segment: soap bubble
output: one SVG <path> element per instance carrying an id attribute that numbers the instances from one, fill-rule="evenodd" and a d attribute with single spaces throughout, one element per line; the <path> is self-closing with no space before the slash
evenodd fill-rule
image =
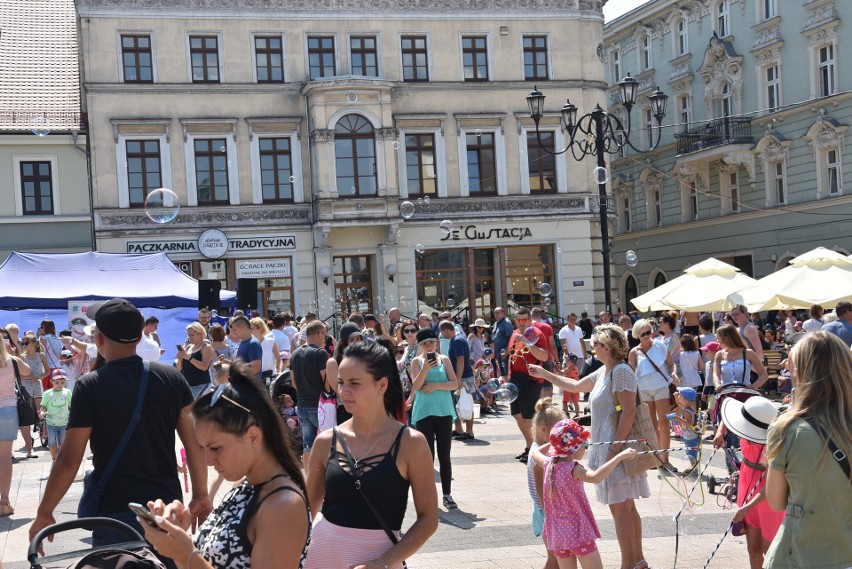
<path id="1" fill-rule="evenodd" d="M 482 133 L 482 131 L 481 129 L 477 129 L 475 130 L 475 134 L 477 137 L 481 137 Z"/>
<path id="2" fill-rule="evenodd" d="M 528 326 L 523 332 L 524 337 L 529 343 L 534 344 L 537 342 L 540 337 L 540 333 L 535 326 Z"/>
<path id="3" fill-rule="evenodd" d="M 454 308 L 456 303 L 454 299 L 452 298 L 448 298 L 446 301 L 446 307 L 452 309 L 450 308 Z"/>
<path id="4" fill-rule="evenodd" d="M 548 297 L 552 295 L 553 290 L 551 285 L 547 283 L 542 283 L 539 287 L 538 291 L 540 295 L 544 297 Z"/>
<path id="5" fill-rule="evenodd" d="M 289 182 L 292 184 L 295 183 L 295 176 L 290 176 L 289 178 Z"/>
<path id="6" fill-rule="evenodd" d="M 499 390 L 501 386 L 500 380 L 495 378 L 488 381 L 484 386 L 487 392 L 492 394 Z"/>
<path id="7" fill-rule="evenodd" d="M 394 142 L 393 140 L 392 146 L 394 150 L 398 150 L 399 148 L 399 142 L 395 140 Z"/>
<path id="8" fill-rule="evenodd" d="M 422 205 L 423 204 L 423 200 L 422 197 L 417 199 L 417 203 L 418 205 Z"/>
<path id="9" fill-rule="evenodd" d="M 543 303 L 545 307 L 550 306 L 552 302 L 552 299 L 548 297 L 547 297 L 543 299 Z"/>
<path id="10" fill-rule="evenodd" d="M 50 132 L 50 120 L 46 117 L 42 115 L 34 118 L 33 123 L 32 131 L 34 135 L 40 138 L 47 136 Z"/>
<path id="11" fill-rule="evenodd" d="M 509 391 L 505 389 L 499 389 L 493 393 L 494 400 L 498 403 L 508 403 L 511 395 Z"/>
<path id="12" fill-rule="evenodd" d="M 507 355 L 507 351 L 506 349 L 502 349 L 500 352 L 500 356 L 505 359 Z"/>
<path id="13" fill-rule="evenodd" d="M 500 389 L 507 391 L 509 395 L 508 402 L 511 403 L 515 401 L 519 397 L 519 392 L 518 388 L 515 384 L 511 383 L 504 383 Z"/>
<path id="14" fill-rule="evenodd" d="M 442 231 L 443 232 L 448 235 L 450 234 L 452 230 L 454 225 L 452 221 L 446 219 L 440 222 L 440 227 Z"/>
<path id="15" fill-rule="evenodd" d="M 219 151 L 223 153 L 226 152 L 226 147 L 223 145 L 219 147 Z"/>
<path id="16" fill-rule="evenodd" d="M 430 204 L 431 200 L 432 199 L 428 196 L 424 196 L 423 199 L 423 200 L 426 205 Z"/>
<path id="17" fill-rule="evenodd" d="M 418 243 L 415 247 L 415 251 L 420 254 L 421 254 L 425 251 L 425 247 L 422 244 Z"/>
<path id="18" fill-rule="evenodd" d="M 634 250 L 628 250 L 626 254 L 626 264 L 631 267 L 636 267 L 638 264 L 638 257 Z"/>
<path id="19" fill-rule="evenodd" d="M 415 207 L 413 203 L 406 200 L 401 203 L 399 207 L 400 215 L 405 219 L 410 219 L 414 215 L 415 211 Z"/>
<path id="20" fill-rule="evenodd" d="M 606 184 L 609 180 L 609 174 L 606 168 L 598 166 L 593 171 L 593 179 L 594 183 L 599 184 Z"/>
<path id="21" fill-rule="evenodd" d="M 159 188 L 149 193 L 145 201 L 145 212 L 151 221 L 160 224 L 167 223 L 175 219 L 179 212 L 180 208 L 179 199 L 177 195 L 169 189 L 163 188 Z"/>

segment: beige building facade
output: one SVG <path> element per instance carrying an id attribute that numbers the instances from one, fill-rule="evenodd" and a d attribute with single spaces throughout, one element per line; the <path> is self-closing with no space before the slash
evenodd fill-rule
<path id="1" fill-rule="evenodd" d="M 515 0 L 368 2 L 364 0 L 335 0 L 318 5 L 304 0 L 225 2 L 214 0 L 173 1 L 79 0 L 78 9 L 84 66 L 83 88 L 90 122 L 95 230 L 98 250 L 116 252 L 166 251 L 192 277 L 217 279 L 234 288 L 240 278 L 257 280 L 260 312 L 315 310 L 321 318 L 352 311 L 379 312 L 398 305 L 404 314 L 448 308 L 467 318 L 486 317 L 496 305 L 545 305 L 555 316 L 596 306 L 595 291 L 602 288 L 596 190 L 590 178 L 594 163 L 549 157 L 539 149 L 524 98 L 536 84 L 554 100 L 552 111 L 542 122 L 542 139 L 554 149 L 566 143 L 556 103 L 567 98 L 586 111 L 604 101 L 601 1 L 542 2 L 537 13 Z M 181 207 L 173 221 L 154 224 L 146 213 L 145 196 L 159 187 L 172 189 Z M 547 298 L 538 291 L 543 282 L 556 291 Z"/>

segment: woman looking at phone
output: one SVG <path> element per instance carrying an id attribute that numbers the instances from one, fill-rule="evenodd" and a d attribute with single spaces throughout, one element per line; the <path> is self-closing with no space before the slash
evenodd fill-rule
<path id="1" fill-rule="evenodd" d="M 156 517 L 158 529 L 142 521 L 146 539 L 160 554 L 171 558 L 183 569 L 247 567 L 293 569 L 301 569 L 310 538 L 310 514 L 307 503 L 305 482 L 298 462 L 292 453 L 283 420 L 266 391 L 247 366 L 235 363 L 230 369 L 230 383 L 220 385 L 196 400 L 192 409 L 197 439 L 204 449 L 208 464 L 230 481 L 246 480 L 232 490 L 201 526 L 193 540 L 188 533 L 191 522 L 190 510 L 178 500 L 166 505 L 159 499 L 148 503 L 148 508 Z"/>
<path id="2" fill-rule="evenodd" d="M 177 368 L 183 375 L 189 384 L 194 398 L 197 398 L 204 388 L 210 385 L 210 367 L 215 353 L 209 342 L 206 341 L 206 331 L 200 323 L 194 322 L 186 327 L 188 342 L 185 347 L 177 345 Z"/>
<path id="3" fill-rule="evenodd" d="M 418 330 L 416 338 L 421 351 L 411 362 L 412 391 L 415 395 L 412 410 L 412 423 L 426 438 L 434 461 L 436 442 L 443 497 L 443 505 L 448 509 L 456 509 L 457 505 L 451 495 L 452 469 L 450 455 L 453 423 L 456 418 L 451 392 L 459 388 L 459 383 L 450 360 L 444 355 L 436 353 L 438 342 L 437 334 L 430 328 Z"/>

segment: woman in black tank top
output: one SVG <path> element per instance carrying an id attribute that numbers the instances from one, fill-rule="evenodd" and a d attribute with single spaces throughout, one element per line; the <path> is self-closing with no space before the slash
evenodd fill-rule
<path id="1" fill-rule="evenodd" d="M 313 512 L 318 512 L 304 569 L 323 569 L 362 564 L 397 569 L 426 542 L 436 529 L 438 519 L 437 494 L 432 472 L 432 458 L 423 435 L 405 426 L 403 393 L 393 347 L 385 338 L 375 342 L 356 342 L 347 347 L 335 378 L 328 377 L 329 382 L 336 381 L 338 396 L 353 417 L 336 428 L 320 433 L 313 446 L 308 471 L 308 493 Z M 400 540 L 399 535 L 407 504 L 409 487 L 413 490 L 417 519 Z"/>
<path id="2" fill-rule="evenodd" d="M 193 539 L 187 533 L 193 518 L 192 503 L 187 507 L 176 501 L 166 506 L 161 500 L 148 503 L 149 510 L 164 519 L 158 524 L 163 533 L 142 522 L 147 539 L 161 555 L 171 558 L 187 569 L 215 568 L 272 567 L 287 569 L 302 569 L 310 538 L 311 520 L 306 497 L 305 484 L 298 462 L 291 451 L 282 418 L 265 389 L 245 364 L 235 364 L 230 367 L 230 381 L 199 397 L 193 405 L 196 435 L 205 452 L 207 461 L 229 481 L 245 480 L 231 491 L 200 527 Z"/>

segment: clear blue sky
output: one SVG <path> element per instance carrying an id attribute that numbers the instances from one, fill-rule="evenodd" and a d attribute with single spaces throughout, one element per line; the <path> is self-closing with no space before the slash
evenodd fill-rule
<path id="1" fill-rule="evenodd" d="M 605 5 L 603 9 L 605 20 L 607 22 L 616 18 L 645 3 L 654 0 L 609 0 Z"/>

